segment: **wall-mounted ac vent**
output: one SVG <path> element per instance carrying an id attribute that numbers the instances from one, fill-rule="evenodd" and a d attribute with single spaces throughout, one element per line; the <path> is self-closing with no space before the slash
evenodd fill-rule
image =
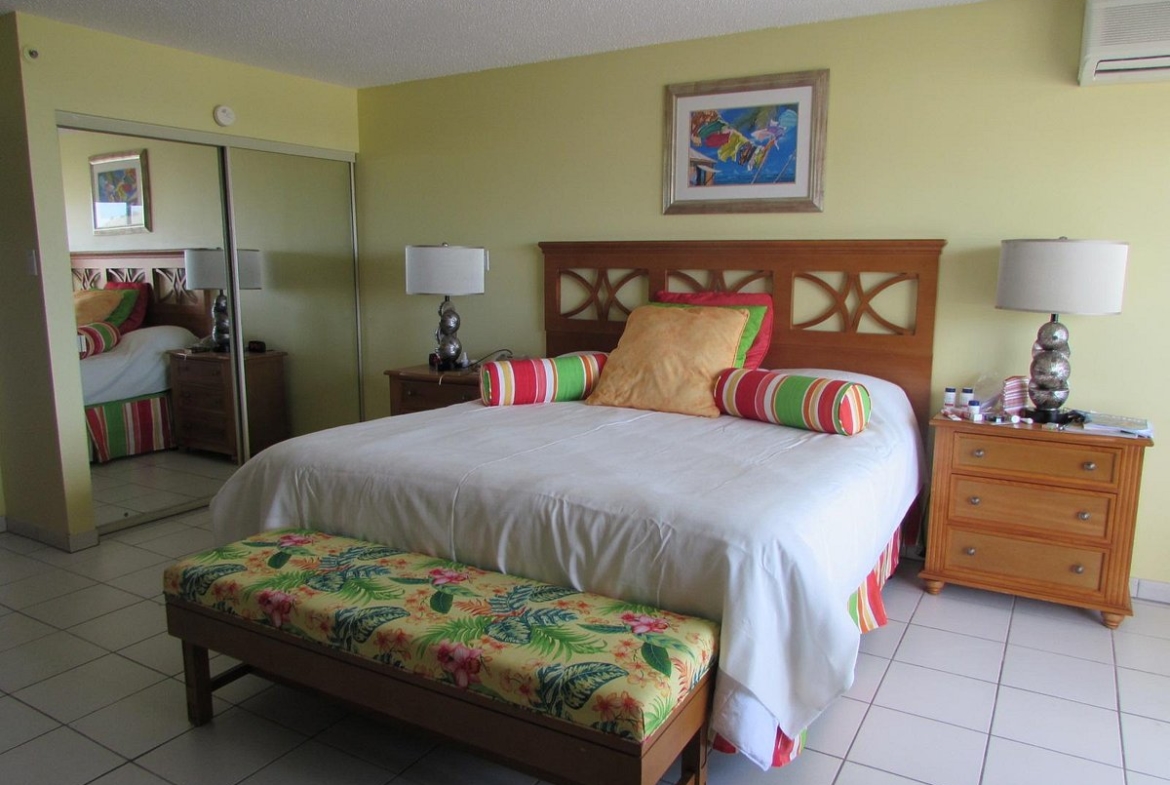
<path id="1" fill-rule="evenodd" d="M 1079 80 L 1081 85 L 1101 84 L 1125 81 L 1149 81 L 1170 79 L 1170 0 L 1086 0 L 1082 53 Z"/>

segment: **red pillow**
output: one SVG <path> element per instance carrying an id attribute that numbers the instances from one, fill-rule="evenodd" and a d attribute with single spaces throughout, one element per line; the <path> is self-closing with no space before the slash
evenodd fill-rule
<path id="1" fill-rule="evenodd" d="M 743 369 L 755 369 L 761 366 L 769 350 L 773 331 L 773 302 L 772 295 L 764 293 L 694 292 L 680 292 L 658 291 L 653 298 L 654 302 L 669 303 L 678 303 L 699 306 L 767 306 L 759 331 L 746 354 Z"/>
<path id="2" fill-rule="evenodd" d="M 105 289 L 114 290 L 137 289 L 139 293 L 134 306 L 129 315 L 118 327 L 119 332 L 123 335 L 141 326 L 144 321 L 151 296 L 151 287 L 150 283 L 130 282 L 109 281 L 104 285 Z"/>

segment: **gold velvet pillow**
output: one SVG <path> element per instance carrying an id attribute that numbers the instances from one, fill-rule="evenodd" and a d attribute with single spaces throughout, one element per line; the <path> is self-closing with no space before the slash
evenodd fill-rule
<path id="1" fill-rule="evenodd" d="M 749 318 L 748 310 L 722 307 L 668 308 L 644 306 L 632 311 L 616 349 L 610 354 L 594 392 L 588 398 L 587 403 L 713 417 L 720 414 L 713 397 L 715 381 L 720 371 L 734 366 L 738 347 Z"/>
<path id="2" fill-rule="evenodd" d="M 92 289 L 74 292 L 74 304 L 76 323 L 78 327 L 88 324 L 104 321 L 123 302 L 123 292 L 115 290 Z"/>

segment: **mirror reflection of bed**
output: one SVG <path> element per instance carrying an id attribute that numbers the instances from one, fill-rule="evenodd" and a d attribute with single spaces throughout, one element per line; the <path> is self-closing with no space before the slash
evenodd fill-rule
<path id="1" fill-rule="evenodd" d="M 205 292 L 186 289 L 181 251 L 148 252 L 71 253 L 74 292 L 134 292 L 135 305 L 146 304 L 122 321 L 110 345 L 89 346 L 80 361 L 96 525 L 104 533 L 203 507 L 238 466 L 231 456 L 205 452 L 180 450 L 174 427 L 168 352 L 192 346 L 204 330 L 208 318 Z"/>

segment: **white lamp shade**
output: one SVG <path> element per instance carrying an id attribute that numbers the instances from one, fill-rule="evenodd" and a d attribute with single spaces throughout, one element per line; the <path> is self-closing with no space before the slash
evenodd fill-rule
<path id="1" fill-rule="evenodd" d="M 186 284 L 188 289 L 208 289 L 219 290 L 227 288 L 226 269 L 226 258 L 222 249 L 189 249 L 184 252 L 184 265 L 186 273 Z"/>
<path id="2" fill-rule="evenodd" d="M 996 308 L 1057 314 L 1073 314 L 1096 315 L 1121 313 L 1128 253 L 1127 243 L 1091 240 L 1072 240 L 1063 238 L 1006 240 L 1002 242 L 998 277 Z"/>
<path id="3" fill-rule="evenodd" d="M 407 246 L 405 250 L 406 294 L 434 294 L 447 296 L 484 294 L 485 272 L 488 262 L 488 254 L 484 248 L 441 245 L 437 246 Z"/>
<path id="4" fill-rule="evenodd" d="M 223 249 L 189 249 L 184 251 L 184 265 L 186 273 L 187 289 L 191 290 L 198 289 L 223 290 L 228 288 L 225 255 Z M 239 289 L 260 289 L 262 282 L 262 253 L 257 250 L 248 250 L 242 249 L 237 252 L 239 262 L 237 272 Z"/>

